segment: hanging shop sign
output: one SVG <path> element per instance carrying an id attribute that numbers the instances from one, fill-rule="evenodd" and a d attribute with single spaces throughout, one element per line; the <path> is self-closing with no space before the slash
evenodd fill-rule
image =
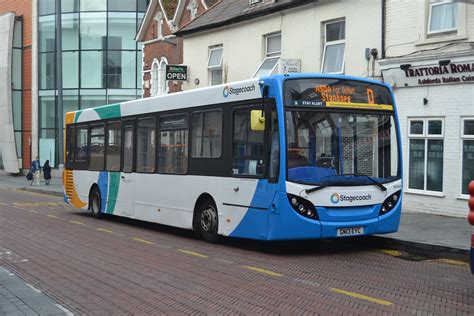
<path id="1" fill-rule="evenodd" d="M 166 80 L 183 81 L 187 81 L 187 66 L 179 65 L 166 65 Z"/>
<path id="2" fill-rule="evenodd" d="M 399 67 L 395 67 L 382 71 L 384 80 L 396 87 L 424 86 L 433 85 L 456 84 L 474 83 L 474 62 L 464 62 L 460 63 L 449 63 L 445 65 L 413 66 L 409 64 L 403 64 Z"/>

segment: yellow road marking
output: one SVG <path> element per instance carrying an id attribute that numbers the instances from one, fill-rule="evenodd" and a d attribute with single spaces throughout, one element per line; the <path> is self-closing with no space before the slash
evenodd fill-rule
<path id="1" fill-rule="evenodd" d="M 392 305 L 392 302 L 387 301 L 385 300 L 379 299 L 361 294 L 357 293 L 335 288 L 331 288 L 330 290 L 337 293 L 342 294 L 356 298 L 378 304 L 386 306 Z"/>
<path id="2" fill-rule="evenodd" d="M 177 251 L 183 253 L 194 256 L 202 258 L 209 258 L 207 257 L 209 256 L 205 255 L 199 253 L 186 250 L 182 249 L 177 249 Z"/>
<path id="3" fill-rule="evenodd" d="M 284 276 L 283 274 L 279 273 L 264 269 L 256 267 L 244 265 L 242 265 L 243 268 L 257 272 L 272 276 L 276 277 L 280 277 Z"/>
<path id="4" fill-rule="evenodd" d="M 133 237 L 135 238 L 131 238 L 134 240 L 142 243 L 151 245 L 155 243 L 142 239 L 138 238 Z"/>
<path id="5" fill-rule="evenodd" d="M 402 252 L 401 252 L 397 250 L 383 249 L 381 250 L 380 251 L 380 252 L 391 256 L 398 257 L 402 255 Z"/>
<path id="6" fill-rule="evenodd" d="M 114 234 L 116 234 L 112 231 L 107 229 L 101 228 L 96 228 L 96 230 L 109 233 Z"/>
<path id="7" fill-rule="evenodd" d="M 60 197 L 51 194 L 41 193 L 34 192 L 18 189 L 15 190 L 15 191 L 24 193 L 32 195 L 43 196 L 51 197 L 55 197 L 59 198 Z"/>
<path id="8" fill-rule="evenodd" d="M 8 206 L 10 205 L 0 202 L 0 205 Z"/>
<path id="9" fill-rule="evenodd" d="M 85 224 L 82 222 L 70 220 L 69 222 L 74 224 L 83 225 Z"/>
<path id="10" fill-rule="evenodd" d="M 444 258 L 442 258 L 438 259 L 432 260 L 436 262 L 448 264 L 458 266 L 469 267 L 469 263 L 463 261 L 450 259 Z"/>
<path id="11" fill-rule="evenodd" d="M 39 214 L 39 212 L 34 210 L 27 210 L 27 211 L 32 213 Z"/>
<path id="12" fill-rule="evenodd" d="M 54 216 L 56 215 L 47 214 L 47 217 L 54 218 L 58 219 L 60 217 Z"/>

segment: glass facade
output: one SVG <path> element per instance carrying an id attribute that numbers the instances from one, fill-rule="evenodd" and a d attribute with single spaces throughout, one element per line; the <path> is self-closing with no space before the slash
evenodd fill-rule
<path id="1" fill-rule="evenodd" d="M 64 115 L 69 111 L 83 109 L 135 99 L 141 97 L 142 61 L 141 45 L 137 44 L 134 39 L 148 5 L 148 0 L 61 0 L 62 66 L 61 70 L 56 69 L 56 57 L 55 10 L 55 0 L 38 0 L 39 76 L 39 112 L 40 156 L 42 160 L 58 161 L 57 142 L 58 123 L 56 119 L 57 99 L 57 72 L 62 70 L 63 98 Z"/>
<path id="2" fill-rule="evenodd" d="M 12 77 L 12 105 L 13 111 L 14 133 L 17 155 L 18 159 L 23 157 L 22 145 L 23 119 L 23 42 L 23 19 L 20 17 L 16 17 L 14 27 L 12 54 L 12 69 L 11 73 Z"/>

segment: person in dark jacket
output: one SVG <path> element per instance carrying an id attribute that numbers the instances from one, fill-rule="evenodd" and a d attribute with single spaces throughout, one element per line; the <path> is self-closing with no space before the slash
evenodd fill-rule
<path id="1" fill-rule="evenodd" d="M 49 164 L 49 160 L 46 160 L 46 161 L 43 166 L 43 170 L 44 178 L 46 181 L 46 185 L 48 185 L 50 184 L 51 176 L 51 168 Z"/>

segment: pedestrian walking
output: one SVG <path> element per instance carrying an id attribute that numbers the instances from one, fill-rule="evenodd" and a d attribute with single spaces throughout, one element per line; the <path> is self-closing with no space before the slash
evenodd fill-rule
<path id="1" fill-rule="evenodd" d="M 50 184 L 51 176 L 51 168 L 49 162 L 49 160 L 46 160 L 43 166 L 43 175 L 46 182 L 46 185 L 48 185 Z"/>
<path id="2" fill-rule="evenodd" d="M 35 160 L 32 161 L 30 171 L 33 175 L 33 179 L 31 181 L 30 185 L 34 185 L 33 184 L 35 181 L 38 186 L 40 183 L 40 179 L 41 167 L 39 157 L 37 156 Z"/>

